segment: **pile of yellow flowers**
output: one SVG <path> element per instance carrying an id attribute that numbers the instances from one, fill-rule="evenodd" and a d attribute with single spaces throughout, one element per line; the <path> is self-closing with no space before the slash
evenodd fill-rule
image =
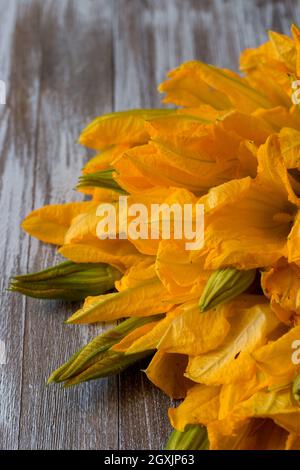
<path id="1" fill-rule="evenodd" d="M 174 430 L 167 445 L 167 449 L 300 449 L 300 108 L 293 98 L 295 80 L 300 79 L 300 31 L 294 24 L 291 29 L 292 37 L 270 31 L 269 41 L 255 49 L 247 49 L 241 54 L 240 65 L 242 74 L 195 61 L 185 63 L 169 73 L 167 79 L 158 89 L 165 94 L 164 102 L 176 105 L 177 109 L 123 111 L 99 117 L 83 130 L 78 142 L 96 151 L 96 156 L 87 163 L 79 180 L 78 190 L 90 196 L 89 200 L 43 207 L 32 212 L 23 222 L 23 230 L 43 241 L 55 244 L 67 261 L 42 272 L 15 277 L 11 289 L 32 296 L 46 298 L 85 299 L 83 306 L 66 321 L 70 324 L 104 322 L 126 319 L 97 337 L 74 355 L 51 375 L 49 382 L 61 382 L 67 386 L 117 373 L 148 355 L 150 362 L 145 372 L 150 380 L 172 398 L 182 400 L 178 407 L 169 409 L 169 417 Z M 180 239 L 99 239 L 96 229 L 99 218 L 96 213 L 99 204 L 105 202 L 118 205 L 119 195 L 127 195 L 129 203 L 203 204 L 205 209 L 205 242 L 201 249 L 188 251 Z"/>

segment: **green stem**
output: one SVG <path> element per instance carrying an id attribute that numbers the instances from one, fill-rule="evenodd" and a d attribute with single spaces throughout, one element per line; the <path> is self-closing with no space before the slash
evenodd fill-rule
<path id="1" fill-rule="evenodd" d="M 175 430 L 172 432 L 168 440 L 165 450 L 209 450 L 209 443 L 206 428 L 200 425 L 187 425 L 182 433 L 181 431 Z"/>

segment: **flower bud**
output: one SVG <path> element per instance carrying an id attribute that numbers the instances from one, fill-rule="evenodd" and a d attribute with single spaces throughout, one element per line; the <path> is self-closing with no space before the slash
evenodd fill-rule
<path id="1" fill-rule="evenodd" d="M 255 279 L 256 271 L 255 269 L 243 271 L 232 268 L 223 268 L 213 272 L 207 282 L 199 302 L 199 307 L 201 312 L 204 312 L 218 305 L 226 302 L 236 297 L 248 289 Z"/>
<path id="2" fill-rule="evenodd" d="M 74 263 L 70 261 L 66 261 L 56 266 L 35 273 L 17 276 L 11 281 L 10 290 L 18 292 L 31 297 L 49 299 L 61 299 L 71 301 L 78 301 L 83 299 L 88 296 L 94 296 L 102 294 L 114 288 L 114 284 L 116 280 L 120 279 L 121 275 L 120 271 L 109 265 L 102 263 Z"/>
<path id="3" fill-rule="evenodd" d="M 118 183 L 114 180 L 113 176 L 114 170 L 108 169 L 86 174 L 79 177 L 78 183 L 76 187 L 79 190 L 83 188 L 100 188 L 109 189 L 117 192 L 123 194 L 127 194 L 126 191 L 121 188 Z"/>
<path id="4" fill-rule="evenodd" d="M 74 354 L 68 361 L 53 372 L 47 383 L 57 382 L 65 382 L 67 386 L 84 381 L 103 377 L 114 374 L 119 372 L 140 359 L 153 353 L 148 350 L 137 354 L 125 355 L 126 354 L 109 349 L 114 345 L 121 341 L 124 337 L 132 331 L 146 324 L 156 320 L 159 320 L 165 316 L 164 315 L 154 315 L 146 317 L 132 317 L 127 319 L 113 328 L 99 335 L 84 347 Z"/>

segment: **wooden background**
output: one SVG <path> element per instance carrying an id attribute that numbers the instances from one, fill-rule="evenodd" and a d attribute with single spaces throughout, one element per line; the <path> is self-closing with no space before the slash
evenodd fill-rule
<path id="1" fill-rule="evenodd" d="M 53 248 L 39 243 L 20 231 L 20 222 L 29 211 L 48 203 L 58 203 L 81 198 L 72 190 L 88 153 L 75 143 L 80 130 L 96 115 L 126 108 L 160 106 L 160 98 L 155 89 L 168 70 L 187 60 L 197 58 L 223 66 L 237 68 L 239 50 L 249 46 L 255 46 L 266 39 L 266 29 L 272 29 L 288 33 L 290 22 L 300 22 L 300 1 L 292 0 L 273 1 L 220 0 L 0 0 L 0 79 L 7 83 L 7 105 L 0 105 L 0 209 L 1 289 L 0 339 L 6 343 L 7 363 L 0 366 L 0 449 L 158 449 L 163 447 L 169 432 L 167 413 L 170 400 L 149 384 L 137 367 L 119 376 L 82 385 L 65 391 L 56 386 L 46 387 L 45 382 L 51 371 L 63 362 L 76 350 L 99 332 L 100 327 L 68 326 L 62 324 L 75 307 L 58 302 L 27 299 L 6 291 L 10 275 L 48 267 L 58 259 Z"/>

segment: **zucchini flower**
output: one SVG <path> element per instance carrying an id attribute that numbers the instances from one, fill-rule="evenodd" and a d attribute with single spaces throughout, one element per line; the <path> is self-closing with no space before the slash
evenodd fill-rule
<path id="1" fill-rule="evenodd" d="M 139 318 L 132 317 L 126 320 L 117 326 L 99 335 L 84 347 L 77 352 L 64 364 L 51 374 L 48 383 L 57 382 L 65 382 L 65 386 L 69 386 L 77 384 L 84 381 L 92 380 L 101 378 L 119 373 L 131 365 L 143 358 L 151 355 L 152 351 L 148 349 L 130 355 L 126 355 L 122 352 L 113 350 L 112 347 L 119 342 L 133 331 L 153 322 L 161 319 L 164 315 L 154 315 L 149 317 Z"/>

